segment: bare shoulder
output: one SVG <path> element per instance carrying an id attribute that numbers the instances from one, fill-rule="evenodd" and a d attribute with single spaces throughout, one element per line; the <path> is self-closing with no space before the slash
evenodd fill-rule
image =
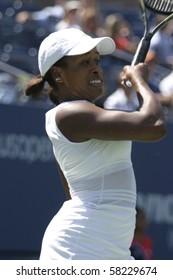
<path id="1" fill-rule="evenodd" d="M 62 108 L 65 112 L 69 112 L 68 111 L 72 113 L 75 111 L 75 112 L 78 111 L 83 110 L 81 111 L 86 110 L 93 108 L 91 109 L 94 109 L 96 107 L 95 104 L 85 100 L 78 100 L 74 101 L 65 102 L 62 104 Z"/>
<path id="2" fill-rule="evenodd" d="M 79 117 L 86 117 L 90 115 L 98 113 L 98 111 L 101 111 L 101 108 L 98 107 L 94 104 L 90 102 L 81 100 L 83 101 L 73 101 L 64 103 L 60 110 L 57 110 L 56 117 L 56 121 L 59 126 L 61 123 L 62 122 L 73 119 L 73 120 L 77 119 L 77 121 Z"/>
<path id="3" fill-rule="evenodd" d="M 88 124 L 91 124 L 95 119 L 97 114 L 100 114 L 103 109 L 99 108 L 100 107 L 95 106 L 95 104 L 85 101 L 81 100 L 83 101 L 74 101 L 68 102 L 63 105 L 60 110 L 57 110 L 56 117 L 55 116 L 57 126 L 62 132 L 69 140 L 77 141 L 81 141 L 88 140 L 88 137 L 82 136 L 81 134 L 84 129 L 88 128 Z"/>

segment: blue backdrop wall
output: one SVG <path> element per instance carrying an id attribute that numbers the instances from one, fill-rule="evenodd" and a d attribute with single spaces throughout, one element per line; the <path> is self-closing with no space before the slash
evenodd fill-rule
<path id="1" fill-rule="evenodd" d="M 45 109 L 4 105 L 0 105 L 0 229 L 0 257 L 8 259 L 14 257 L 14 251 L 17 258 L 21 258 L 21 253 L 24 252 L 34 258 L 34 253 L 39 255 L 42 237 L 45 229 L 50 220 L 60 207 L 65 199 L 63 188 L 57 171 L 57 167 L 53 156 L 51 144 L 46 134 L 44 126 Z M 173 170 L 172 166 L 173 154 L 173 125 L 168 123 L 168 136 L 163 140 L 156 143 L 134 143 L 132 156 L 136 175 L 138 190 L 138 204 L 145 209 L 149 222 L 148 232 L 154 241 L 154 259 L 173 259 Z"/>

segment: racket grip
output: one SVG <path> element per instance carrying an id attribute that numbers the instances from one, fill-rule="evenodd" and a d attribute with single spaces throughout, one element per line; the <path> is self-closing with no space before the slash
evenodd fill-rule
<path id="1" fill-rule="evenodd" d="M 131 64 L 132 66 L 137 65 L 137 64 L 145 61 L 146 56 L 149 49 L 152 36 L 151 32 L 150 34 L 149 32 L 145 37 L 142 38 L 135 53 L 134 57 Z M 132 88 L 131 82 L 127 80 L 126 82 L 125 80 L 125 85 L 130 88 L 131 86 Z"/>

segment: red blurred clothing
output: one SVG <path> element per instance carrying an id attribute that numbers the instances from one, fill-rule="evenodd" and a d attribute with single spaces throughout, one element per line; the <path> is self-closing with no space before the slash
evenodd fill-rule
<path id="1" fill-rule="evenodd" d="M 152 238 L 148 235 L 147 236 L 146 231 L 148 224 L 146 215 L 143 209 L 137 208 L 136 217 L 136 227 L 135 229 L 133 241 L 130 250 L 131 248 L 131 253 L 134 258 L 139 260 L 146 259 L 150 260 L 153 259 L 153 242 Z"/>
<path id="2" fill-rule="evenodd" d="M 140 241 L 134 239 L 132 243 L 131 250 L 132 248 L 132 255 L 137 259 L 144 259 L 149 260 L 153 259 L 153 242 L 151 238 L 147 235 L 144 235 L 141 239 Z"/>
<path id="3" fill-rule="evenodd" d="M 123 37 L 117 37 L 113 39 L 115 40 L 114 41 L 116 45 L 116 48 L 122 50 L 126 51 L 128 49 L 129 45 L 129 40 L 128 42 L 127 38 Z"/>

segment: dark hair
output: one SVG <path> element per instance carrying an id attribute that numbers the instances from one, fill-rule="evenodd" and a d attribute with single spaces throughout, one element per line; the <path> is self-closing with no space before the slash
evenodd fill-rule
<path id="1" fill-rule="evenodd" d="M 45 83 L 46 81 L 49 85 L 49 88 L 47 89 L 47 93 L 51 101 L 56 105 L 60 104 L 59 103 L 57 92 L 58 90 L 58 86 L 54 79 L 53 78 L 50 69 L 49 69 L 43 78 L 41 75 L 37 75 L 37 76 L 30 80 L 25 90 L 25 95 L 27 96 L 31 96 L 38 97 L 42 94 L 43 94 Z M 67 63 L 65 57 L 63 57 L 57 62 L 52 66 L 66 67 L 67 65 Z"/>

